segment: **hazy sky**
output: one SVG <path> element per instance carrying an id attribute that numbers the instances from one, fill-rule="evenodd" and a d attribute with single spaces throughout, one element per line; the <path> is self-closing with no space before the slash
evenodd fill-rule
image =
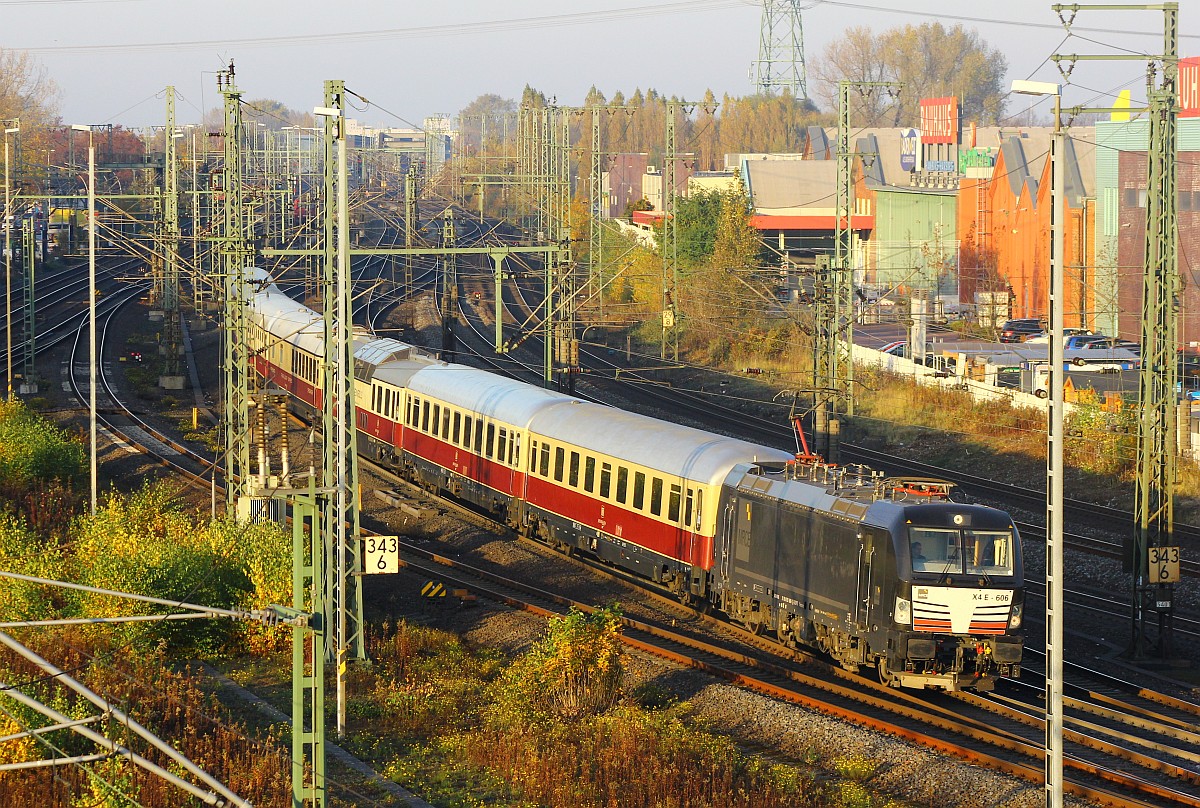
<path id="1" fill-rule="evenodd" d="M 174 84 L 180 96 L 177 115 L 180 123 L 193 122 L 219 102 L 214 73 L 233 58 L 244 98 L 275 98 L 296 110 L 320 105 L 324 79 L 344 79 L 348 89 L 372 101 L 372 107 L 351 113 L 365 123 L 382 126 L 416 123 L 431 113 L 455 113 L 481 93 L 517 98 L 527 83 L 566 104 L 578 104 L 593 83 L 610 98 L 614 91 L 652 87 L 665 94 L 698 99 L 707 88 L 740 96 L 753 90 L 748 71 L 758 49 L 761 4 L 744 0 L 601 0 L 483 2 L 479 0 L 316 2 L 301 0 L 0 0 L 4 13 L 0 47 L 30 50 L 43 62 L 62 90 L 61 110 L 64 123 L 154 125 L 164 122 L 163 87 Z M 1138 52 L 1162 49 L 1162 12 L 1080 12 L 1068 42 L 1049 1 L 1017 0 L 989 4 L 930 0 L 863 0 L 859 3 L 802 0 L 805 45 L 810 66 L 847 26 L 867 24 L 876 29 L 926 21 L 963 22 L 1007 55 L 1011 77 L 1059 81 L 1049 53 L 1101 53 L 1101 43 Z M 1144 65 L 1136 63 L 1080 63 L 1071 79 L 1079 85 L 1065 96 L 1069 105 L 1124 85 L 1144 95 Z M 1182 0 L 1180 53 L 1200 54 L 1200 2 Z M 1014 113 L 1030 103 L 1023 98 L 1008 107 Z"/>

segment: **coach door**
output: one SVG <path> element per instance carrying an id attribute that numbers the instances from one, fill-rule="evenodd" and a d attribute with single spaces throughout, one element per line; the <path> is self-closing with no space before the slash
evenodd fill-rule
<path id="1" fill-rule="evenodd" d="M 699 565 L 706 568 L 711 564 L 711 551 L 705 542 L 701 529 L 702 521 L 703 493 L 702 489 L 687 486 L 685 481 L 682 521 L 684 545 L 687 549 L 688 557 L 693 565 Z"/>

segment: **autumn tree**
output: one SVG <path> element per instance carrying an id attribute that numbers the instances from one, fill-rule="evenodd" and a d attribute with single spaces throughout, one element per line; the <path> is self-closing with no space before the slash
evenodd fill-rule
<path id="1" fill-rule="evenodd" d="M 29 134 L 54 122 L 58 113 L 59 89 L 42 64 L 25 51 L 0 48 L 0 119 L 20 119 L 22 129 Z"/>
<path id="2" fill-rule="evenodd" d="M 1005 98 L 1003 83 L 1008 65 L 1003 53 L 989 45 L 978 33 L 959 24 L 948 29 L 938 22 L 892 28 L 877 34 L 865 26 L 852 27 L 841 37 L 828 45 L 813 70 L 819 98 L 830 110 L 838 107 L 839 81 L 879 81 L 902 82 L 904 86 L 898 102 L 879 92 L 855 96 L 856 113 L 862 116 L 859 122 L 868 125 L 916 125 L 919 120 L 919 99 L 954 95 L 960 98 L 962 117 L 986 125 L 994 124 L 1002 117 Z"/>
<path id="3" fill-rule="evenodd" d="M 512 140 L 516 134 L 516 117 L 517 105 L 514 100 L 490 93 L 479 96 L 465 106 L 459 113 L 459 147 L 466 153 L 477 153 L 482 145 L 487 146 L 485 150 L 493 150 L 505 140 Z"/>

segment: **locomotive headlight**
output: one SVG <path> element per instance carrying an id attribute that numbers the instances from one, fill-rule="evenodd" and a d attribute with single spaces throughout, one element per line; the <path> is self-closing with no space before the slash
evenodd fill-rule
<path id="1" fill-rule="evenodd" d="M 895 602 L 893 614 L 894 620 L 897 624 L 906 625 L 911 625 L 911 611 L 910 600 L 897 596 Z"/>
<path id="2" fill-rule="evenodd" d="M 1016 629 L 1020 628 L 1022 620 L 1023 604 L 1019 602 L 1013 604 L 1008 624 L 1008 629 Z"/>

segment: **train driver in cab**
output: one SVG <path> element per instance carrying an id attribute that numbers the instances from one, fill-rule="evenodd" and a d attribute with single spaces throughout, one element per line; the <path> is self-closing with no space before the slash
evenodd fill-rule
<path id="1" fill-rule="evenodd" d="M 913 541 L 910 546 L 911 552 L 912 569 L 915 571 L 924 571 L 926 559 L 923 553 L 922 545 L 920 541 Z"/>

